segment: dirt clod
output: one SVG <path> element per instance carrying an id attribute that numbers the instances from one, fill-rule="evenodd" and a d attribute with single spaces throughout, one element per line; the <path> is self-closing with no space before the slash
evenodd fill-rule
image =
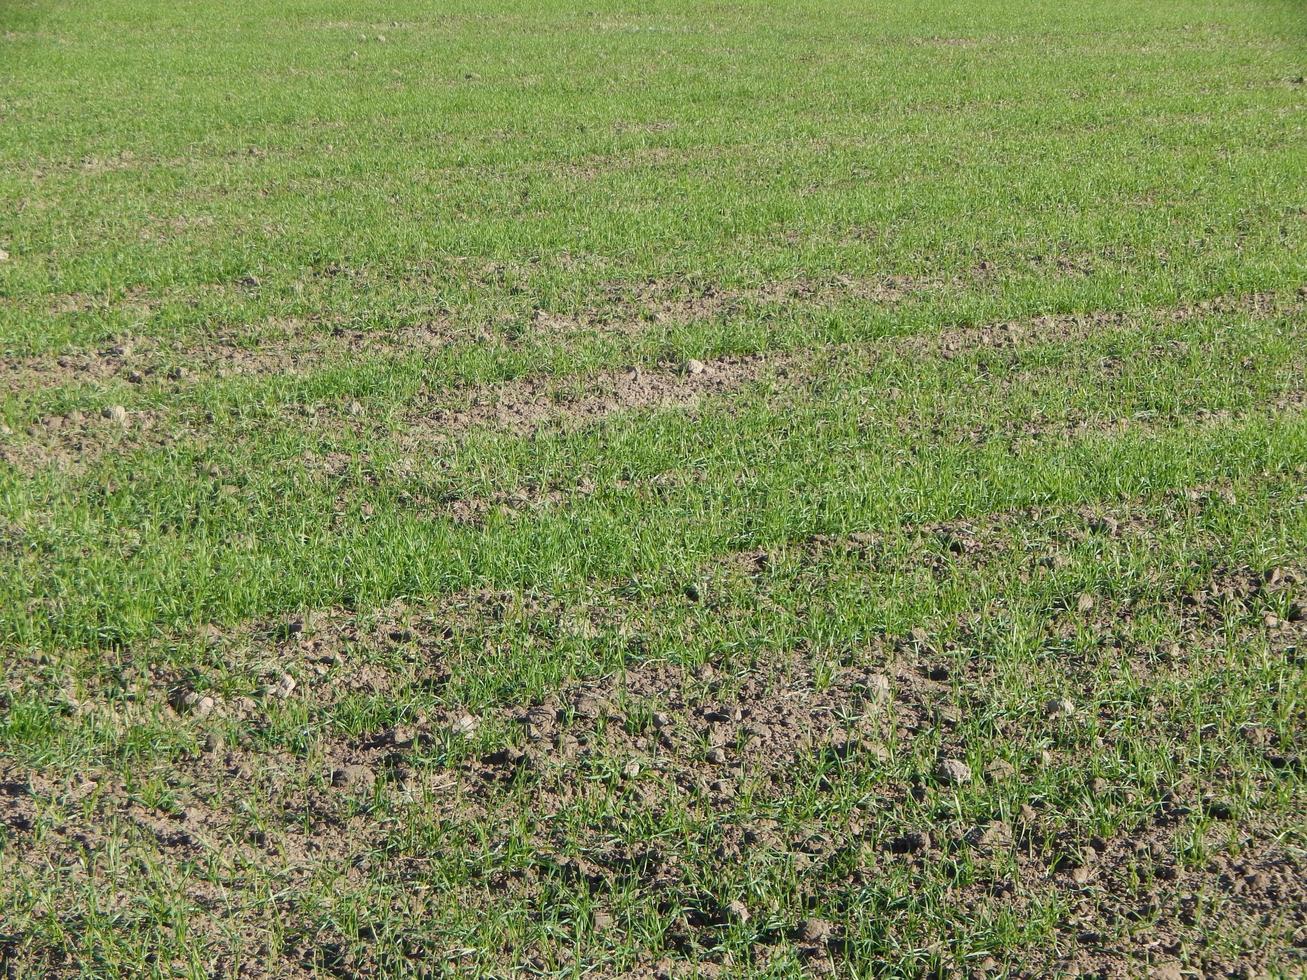
<path id="1" fill-rule="evenodd" d="M 267 696 L 281 700 L 289 698 L 298 685 L 295 679 L 288 673 L 283 672 L 275 679 L 264 687 L 263 693 Z"/>
<path id="2" fill-rule="evenodd" d="M 1044 707 L 1045 716 L 1051 719 L 1069 718 L 1075 715 L 1075 706 L 1073 702 L 1066 698 L 1056 698 L 1048 700 Z"/>
<path id="3" fill-rule="evenodd" d="M 363 765 L 351 764 L 335 769 L 332 774 L 332 786 L 355 792 L 367 792 L 372 790 L 376 782 L 376 774 L 372 769 Z"/>
<path id="4" fill-rule="evenodd" d="M 174 693 L 171 702 L 174 709 L 180 713 L 186 713 L 198 718 L 204 718 L 213 712 L 217 705 L 216 700 L 211 696 L 187 689 L 180 689 Z"/>
<path id="5" fill-rule="evenodd" d="M 970 782 L 972 778 L 972 771 L 966 763 L 958 759 L 952 758 L 945 758 L 938 763 L 935 769 L 934 774 L 939 781 L 948 785 L 959 786 Z"/>
<path id="6" fill-rule="evenodd" d="M 455 734 L 470 736 L 476 732 L 480 724 L 479 719 L 468 713 L 463 713 L 457 717 L 451 725 L 451 731 Z"/>
<path id="7" fill-rule="evenodd" d="M 826 920 L 818 918 L 809 918 L 801 922 L 796 931 L 796 937 L 802 942 L 814 945 L 827 945 L 835 938 L 837 931 L 835 925 Z"/>

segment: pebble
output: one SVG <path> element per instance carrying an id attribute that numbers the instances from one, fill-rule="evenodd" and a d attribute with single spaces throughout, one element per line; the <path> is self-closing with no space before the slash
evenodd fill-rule
<path id="1" fill-rule="evenodd" d="M 103 417 L 117 425 L 125 427 L 129 424 L 129 417 L 125 408 L 120 405 L 113 405 L 104 409 L 102 413 Z"/>
<path id="2" fill-rule="evenodd" d="M 863 684 L 868 699 L 877 704 L 886 704 L 890 698 L 890 683 L 888 677 L 882 674 L 868 674 L 864 680 Z"/>
<path id="3" fill-rule="evenodd" d="M 198 718 L 204 718 L 213 712 L 217 704 L 215 699 L 211 696 L 188 690 L 184 690 L 177 693 L 172 699 L 172 703 L 175 710 L 188 713 Z"/>
<path id="4" fill-rule="evenodd" d="M 283 673 L 278 677 L 276 681 L 266 686 L 264 693 L 269 696 L 284 699 L 288 698 L 295 689 L 297 684 L 294 678 L 289 673 Z"/>
<path id="5" fill-rule="evenodd" d="M 700 375 L 706 372 L 707 368 L 703 361 L 695 359 L 690 359 L 685 363 L 685 368 L 688 374 L 693 375 Z"/>
<path id="6" fill-rule="evenodd" d="M 723 764 L 727 761 L 727 757 L 725 751 L 718 747 L 710 750 L 705 757 L 708 762 L 715 764 Z"/>
<path id="7" fill-rule="evenodd" d="M 470 714 L 464 713 L 457 718 L 451 726 L 451 730 L 456 734 L 460 734 L 469 736 L 475 732 L 479 726 L 479 720 Z"/>

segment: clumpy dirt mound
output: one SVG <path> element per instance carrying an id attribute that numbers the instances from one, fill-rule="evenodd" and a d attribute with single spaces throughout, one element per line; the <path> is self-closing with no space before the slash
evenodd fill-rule
<path id="1" fill-rule="evenodd" d="M 515 434 L 527 434 L 546 427 L 575 427 L 625 411 L 692 407 L 703 397 L 728 393 L 759 379 L 768 370 L 784 372 L 784 362 L 770 363 L 760 356 L 729 357 L 707 362 L 691 360 L 675 369 L 649 370 L 637 367 L 586 377 L 577 387 L 551 378 L 529 378 L 473 392 L 470 403 L 463 409 L 441 409 L 412 417 L 406 428 L 412 438 L 441 438 L 474 428 L 489 428 Z"/>

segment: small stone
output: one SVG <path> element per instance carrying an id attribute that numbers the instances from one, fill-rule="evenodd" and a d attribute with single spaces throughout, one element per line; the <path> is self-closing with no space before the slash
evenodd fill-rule
<path id="1" fill-rule="evenodd" d="M 705 757 L 708 762 L 715 764 L 724 764 L 727 760 L 727 756 L 724 750 L 719 747 L 715 747 L 708 752 Z"/>
<path id="2" fill-rule="evenodd" d="M 451 731 L 456 734 L 460 734 L 466 736 L 470 736 L 476 731 L 479 726 L 479 719 L 468 713 L 463 713 L 451 724 Z"/>
<path id="3" fill-rule="evenodd" d="M 614 924 L 614 919 L 610 913 L 603 911 L 595 911 L 593 914 L 593 926 L 596 931 L 606 931 L 612 928 Z"/>
<path id="4" fill-rule="evenodd" d="M 346 409 L 347 413 L 352 416 L 358 417 L 363 415 L 365 411 L 364 407 L 359 401 L 351 401 L 347 404 Z"/>
<path id="5" fill-rule="evenodd" d="M 0 262 L 7 261 L 10 259 L 10 253 L 6 250 L 0 248 Z"/>
<path id="6" fill-rule="evenodd" d="M 141 384 L 144 380 L 144 376 L 138 370 L 129 370 L 126 375 L 126 379 L 129 383 L 136 384 Z"/>
<path id="7" fill-rule="evenodd" d="M 734 919 L 742 923 L 747 923 L 750 918 L 750 914 L 746 905 L 741 901 L 737 899 L 727 903 L 726 910 L 729 915 Z"/>
<path id="8" fill-rule="evenodd" d="M 688 359 L 685 364 L 685 369 L 688 374 L 693 375 L 700 375 L 706 372 L 707 368 L 703 361 L 695 359 Z"/>
<path id="9" fill-rule="evenodd" d="M 728 780 L 717 780 L 709 785 L 710 792 L 718 796 L 726 798 L 734 796 L 734 787 Z"/>
<path id="10" fill-rule="evenodd" d="M 105 408 L 102 412 L 103 417 L 113 423 L 122 427 L 126 427 L 129 423 L 129 417 L 125 408 L 120 405 L 114 405 Z"/>
<path id="11" fill-rule="evenodd" d="M 1082 593 L 1077 600 L 1077 611 L 1083 614 L 1090 612 L 1094 608 L 1095 602 L 1093 596 L 1087 593 Z"/>
<path id="12" fill-rule="evenodd" d="M 216 707 L 216 701 L 213 697 L 190 690 L 180 690 L 172 697 L 172 706 L 180 713 L 187 713 L 199 718 L 207 717 Z"/>
<path id="13" fill-rule="evenodd" d="M 202 742 L 202 747 L 204 752 L 211 754 L 221 750 L 223 746 L 223 741 L 220 735 L 214 732 L 209 732 L 205 736 Z"/>
<path id="14" fill-rule="evenodd" d="M 882 674 L 868 674 L 864 680 L 863 685 L 868 700 L 878 705 L 887 703 L 890 698 L 890 683 L 888 677 Z"/>
<path id="15" fill-rule="evenodd" d="M 282 673 L 276 680 L 265 687 L 264 693 L 269 696 L 284 700 L 292 694 L 298 684 L 289 673 Z"/>
<path id="16" fill-rule="evenodd" d="M 1269 628 L 1277 628 L 1280 624 L 1279 618 L 1273 613 L 1268 612 L 1264 615 L 1263 620 L 1264 625 Z"/>
<path id="17" fill-rule="evenodd" d="M 652 723 L 655 728 L 660 730 L 669 727 L 672 723 L 672 719 L 668 714 L 661 712 L 655 712 L 652 717 Z"/>
<path id="18" fill-rule="evenodd" d="M 366 792 L 372 790 L 376 782 L 376 774 L 371 768 L 362 765 L 352 764 L 334 770 L 332 774 L 332 784 L 339 788 L 359 792 Z"/>
<path id="19" fill-rule="evenodd" d="M 949 785 L 962 785 L 971 781 L 972 775 L 970 767 L 959 759 L 947 758 L 940 761 L 935 770 L 935 775 L 938 780 Z"/>
<path id="20" fill-rule="evenodd" d="M 633 759 L 626 763 L 622 770 L 622 775 L 628 779 L 637 777 L 641 771 L 641 767 L 638 761 Z"/>
<path id="21" fill-rule="evenodd" d="M 582 695 L 573 700 L 573 710 L 576 717 L 591 720 L 599 718 L 603 712 L 603 704 L 598 699 L 588 695 Z"/>

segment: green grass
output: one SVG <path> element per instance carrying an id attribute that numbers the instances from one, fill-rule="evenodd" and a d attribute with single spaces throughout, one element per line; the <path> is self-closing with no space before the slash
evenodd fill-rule
<path id="1" fill-rule="evenodd" d="M 0 657 L 0 963 L 15 977 L 606 976 L 1298 975 L 1307 923 L 1304 739 L 1307 735 L 1306 155 L 1302 153 L 1307 14 L 1294 2 L 738 4 L 384 3 L 23 3 L 0 16 Z M 943 759 L 965 761 L 973 779 L 949 785 Z"/>

